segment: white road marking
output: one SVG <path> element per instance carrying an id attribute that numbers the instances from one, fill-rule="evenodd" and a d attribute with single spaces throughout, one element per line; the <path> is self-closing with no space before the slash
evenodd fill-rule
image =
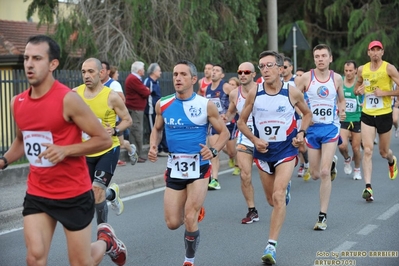
<path id="1" fill-rule="evenodd" d="M 373 231 L 379 227 L 376 225 L 369 224 L 367 225 L 362 229 L 358 232 L 357 233 L 357 234 L 362 235 L 367 235 L 371 233 Z"/>
<path id="2" fill-rule="evenodd" d="M 357 242 L 350 241 L 346 241 L 344 242 L 340 245 L 331 251 L 335 252 L 338 252 L 350 250 Z"/>
<path id="3" fill-rule="evenodd" d="M 378 217 L 377 219 L 380 220 L 386 220 L 393 216 L 393 215 L 399 211 L 399 204 L 396 204 L 394 205 L 389 209 Z"/>

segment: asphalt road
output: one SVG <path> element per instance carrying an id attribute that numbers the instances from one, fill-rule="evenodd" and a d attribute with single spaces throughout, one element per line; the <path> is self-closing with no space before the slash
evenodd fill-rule
<path id="1" fill-rule="evenodd" d="M 326 231 L 312 231 L 319 211 L 319 181 L 305 182 L 293 174 L 291 193 L 292 199 L 287 208 L 287 215 L 277 245 L 277 265 L 297 265 L 301 266 L 320 265 L 374 265 L 395 266 L 399 265 L 399 232 L 398 228 L 399 212 L 398 179 L 393 181 L 388 178 L 388 170 L 386 161 L 380 158 L 377 148 L 374 152 L 373 180 L 374 202 L 366 203 L 361 197 L 364 181 L 356 181 L 343 173 L 343 159 L 339 157 L 339 166 L 337 179 L 333 182 L 333 187 L 328 214 L 328 227 Z M 196 257 L 196 266 L 233 266 L 262 265 L 261 257 L 267 241 L 271 207 L 267 205 L 260 183 L 256 167 L 253 167 L 253 181 L 255 188 L 256 205 L 260 216 L 260 221 L 249 225 L 240 224 L 247 211 L 240 187 L 239 177 L 231 175 L 231 170 L 224 171 L 220 178 L 222 189 L 218 191 L 209 191 L 205 204 L 206 217 L 200 224 L 201 239 Z M 128 248 L 129 254 L 127 265 L 144 265 L 148 266 L 165 265 L 182 265 L 184 257 L 183 227 L 173 231 L 168 230 L 163 220 L 163 188 L 154 191 L 125 198 L 125 212 L 118 217 L 110 213 L 109 220 L 118 235 L 125 243 Z M 25 265 L 25 247 L 22 230 L 18 230 L 0 235 L 0 265 Z M 58 225 L 51 248 L 48 265 L 68 265 L 65 241 L 61 225 Z M 393 138 L 392 147 L 395 153 L 399 156 L 399 140 Z M 107 255 L 101 265 L 113 265 Z M 93 241 L 95 237 L 95 226 L 93 222 Z"/>

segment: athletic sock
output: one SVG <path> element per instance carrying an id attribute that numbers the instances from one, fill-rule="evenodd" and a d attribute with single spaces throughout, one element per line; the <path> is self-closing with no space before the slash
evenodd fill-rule
<path id="1" fill-rule="evenodd" d="M 371 184 L 366 184 L 366 188 L 370 188 L 371 190 L 371 187 L 372 189 Z"/>
<path id="2" fill-rule="evenodd" d="M 114 190 L 110 188 L 107 188 L 106 191 L 106 200 L 111 201 L 112 201 L 116 198 L 116 194 Z"/>
<path id="3" fill-rule="evenodd" d="M 278 246 L 277 245 L 277 241 L 272 239 L 269 239 L 268 242 L 268 244 L 273 246 L 274 247 Z"/>
<path id="4" fill-rule="evenodd" d="M 184 238 L 186 253 L 186 258 L 194 258 L 195 256 L 195 252 L 198 246 L 200 241 L 200 237 L 199 230 L 198 230 L 194 232 L 189 232 L 186 230 L 185 229 Z"/>
<path id="5" fill-rule="evenodd" d="M 308 165 L 309 161 L 308 160 L 308 154 L 307 150 L 303 153 L 302 154 L 304 159 L 305 165 Z"/>
<path id="6" fill-rule="evenodd" d="M 105 200 L 103 202 L 96 204 L 95 203 L 95 207 L 97 218 L 97 224 L 106 223 L 107 223 L 108 211 L 108 207 Z"/>
<path id="7" fill-rule="evenodd" d="M 322 212 L 319 212 L 319 221 L 322 222 L 324 217 L 326 220 L 327 218 L 327 214 Z"/>
<path id="8" fill-rule="evenodd" d="M 248 211 L 251 212 L 256 212 L 257 213 L 256 207 L 252 207 L 254 208 L 248 208 Z"/>

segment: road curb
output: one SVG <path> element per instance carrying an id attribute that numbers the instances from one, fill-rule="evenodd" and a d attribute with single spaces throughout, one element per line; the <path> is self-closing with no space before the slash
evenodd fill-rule
<path id="1" fill-rule="evenodd" d="M 120 190 L 120 194 L 122 198 L 131 196 L 156 189 L 163 187 L 165 187 L 164 174 L 154 175 L 156 176 L 145 177 L 127 182 L 118 183 Z M 14 229 L 23 227 L 22 207 L 16 207 L 18 208 L 11 209 L 4 211 L 0 212 L 0 221 L 2 221 L 0 224 L 0 234 L 8 231 Z M 29 171 L 29 164 L 22 165 L 13 166 L 5 171 L 0 171 L 0 185 L 2 186 L 15 184 L 17 182 L 26 182 L 26 177 Z M 228 165 L 228 159 L 226 160 L 220 160 L 220 167 L 222 168 Z M 126 151 L 123 155 L 121 151 L 121 158 L 128 158 Z"/>

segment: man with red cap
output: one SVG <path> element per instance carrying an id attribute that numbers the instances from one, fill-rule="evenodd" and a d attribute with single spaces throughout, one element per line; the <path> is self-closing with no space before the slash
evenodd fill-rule
<path id="1" fill-rule="evenodd" d="M 364 95 L 364 102 L 361 117 L 361 134 L 364 152 L 362 163 L 366 187 L 363 191 L 362 197 L 369 202 L 374 200 L 371 184 L 372 162 L 372 157 L 375 135 L 377 130 L 379 138 L 379 150 L 382 157 L 388 161 L 389 171 L 389 179 L 394 180 L 397 176 L 397 159 L 390 148 L 390 144 L 392 123 L 392 117 L 391 96 L 399 96 L 399 90 L 392 90 L 393 81 L 399 85 L 399 74 L 394 65 L 382 60 L 384 49 L 381 41 L 371 41 L 368 47 L 368 55 L 371 61 L 359 67 L 357 75 L 357 82 L 355 88 L 355 93 Z"/>

